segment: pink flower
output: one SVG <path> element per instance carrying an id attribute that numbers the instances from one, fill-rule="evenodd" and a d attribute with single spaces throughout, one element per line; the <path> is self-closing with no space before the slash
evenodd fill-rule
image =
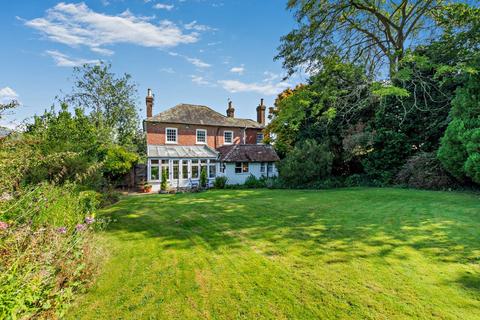
<path id="1" fill-rule="evenodd" d="M 85 219 L 85 223 L 87 224 L 91 224 L 96 220 L 92 217 L 86 217 Z"/>
<path id="2" fill-rule="evenodd" d="M 86 225 L 84 224 L 77 224 L 75 228 L 76 230 L 76 231 L 80 232 L 85 230 L 86 229 Z"/>
<path id="3" fill-rule="evenodd" d="M 61 234 L 65 234 L 67 231 L 66 227 L 58 227 L 56 231 Z"/>
<path id="4" fill-rule="evenodd" d="M 9 227 L 8 223 L 1 221 L 0 222 L 0 230 L 5 230 Z"/>

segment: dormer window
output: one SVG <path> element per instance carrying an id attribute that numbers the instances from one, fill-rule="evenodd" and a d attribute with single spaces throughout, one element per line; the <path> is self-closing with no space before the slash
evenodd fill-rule
<path id="1" fill-rule="evenodd" d="M 165 136 L 166 138 L 166 143 L 169 144 L 175 144 L 177 143 L 178 129 L 176 128 L 166 128 Z"/>
<path id="2" fill-rule="evenodd" d="M 233 144 L 233 131 L 224 131 L 224 144 L 226 145 Z"/>
<path id="3" fill-rule="evenodd" d="M 199 144 L 206 144 L 207 140 L 207 130 L 203 129 L 197 129 L 196 132 L 196 143 Z"/>

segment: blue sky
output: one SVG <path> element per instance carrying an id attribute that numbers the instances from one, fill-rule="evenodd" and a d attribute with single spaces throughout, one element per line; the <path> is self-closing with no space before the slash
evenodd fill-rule
<path id="1" fill-rule="evenodd" d="M 261 98 L 265 98 L 267 105 L 271 105 L 277 93 L 303 79 L 295 78 L 282 82 L 283 71 L 280 62 L 273 61 L 280 38 L 294 27 L 293 15 L 285 9 L 284 0 L 96 0 L 77 2 L 4 0 L 0 12 L 2 48 L 0 52 L 0 99 L 18 98 L 22 105 L 1 124 L 10 126 L 51 106 L 56 96 L 71 89 L 72 66 L 87 62 L 94 63 L 99 60 L 112 62 L 114 72 L 131 74 L 139 89 L 138 106 L 144 116 L 144 98 L 147 88 L 152 88 L 156 96 L 154 113 L 159 112 L 182 102 L 208 105 L 224 114 L 228 98 L 232 98 L 238 117 L 255 118 L 255 108 Z"/>

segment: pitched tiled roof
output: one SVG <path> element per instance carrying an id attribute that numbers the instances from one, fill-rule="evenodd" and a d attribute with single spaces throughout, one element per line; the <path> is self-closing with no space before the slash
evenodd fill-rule
<path id="1" fill-rule="evenodd" d="M 232 145 L 223 146 L 216 149 L 220 154 L 220 161 L 227 162 L 238 162 L 242 161 L 251 162 L 268 162 L 279 161 L 280 159 L 271 145 L 251 144 L 236 144 Z"/>
<path id="2" fill-rule="evenodd" d="M 218 126 L 252 128 L 264 129 L 263 125 L 255 121 L 250 119 L 230 118 L 219 113 L 206 106 L 187 104 L 180 104 L 152 117 L 147 118 L 146 121 L 151 122 L 179 123 Z"/>
<path id="3" fill-rule="evenodd" d="M 155 145 L 147 145 L 147 157 L 174 158 L 217 158 L 218 154 L 215 150 L 207 146 L 177 146 Z"/>

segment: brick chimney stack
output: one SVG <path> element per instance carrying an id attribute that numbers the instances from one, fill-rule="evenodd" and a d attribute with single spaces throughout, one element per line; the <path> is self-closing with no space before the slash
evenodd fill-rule
<path id="1" fill-rule="evenodd" d="M 152 93 L 152 91 L 150 88 L 147 90 L 146 103 L 146 114 L 147 118 L 153 116 L 153 109 L 154 97 Z"/>
<path id="2" fill-rule="evenodd" d="M 262 98 L 260 102 L 260 105 L 256 108 L 257 114 L 257 122 L 258 122 L 263 125 L 265 125 L 265 115 L 266 107 L 264 104 L 264 99 Z"/>
<path id="3" fill-rule="evenodd" d="M 234 113 L 235 109 L 233 108 L 232 101 L 229 101 L 228 103 L 228 107 L 226 111 L 227 117 L 234 118 Z"/>

